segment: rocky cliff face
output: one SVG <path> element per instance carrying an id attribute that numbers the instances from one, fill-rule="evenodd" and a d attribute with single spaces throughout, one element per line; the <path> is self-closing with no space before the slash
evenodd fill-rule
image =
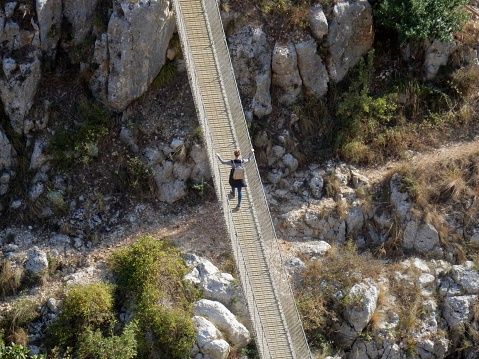
<path id="1" fill-rule="evenodd" d="M 165 0 L 129 2 L 96 0 L 38 1 L 34 5 L 22 1 L 0 2 L 0 96 L 4 113 L 0 113 L 0 215 L 9 220 L 0 231 L 1 253 L 23 268 L 41 271 L 48 265 L 47 257 L 80 256 L 94 248 L 102 238 L 119 236 L 125 223 L 141 232 L 141 221 L 174 210 L 173 204 L 189 198 L 187 194 L 208 192 L 209 166 L 197 121 L 180 51 L 175 41 L 175 24 L 170 2 Z M 382 279 L 362 278 L 360 283 L 341 292 L 350 305 L 345 307 L 344 319 L 336 329 L 352 358 L 380 357 L 399 358 L 409 349 L 416 350 L 421 358 L 445 358 L 455 338 L 442 336 L 447 329 L 460 330 L 473 316 L 478 290 L 477 273 L 471 262 L 460 263 L 461 249 L 443 243 L 461 237 L 474 249 L 479 245 L 478 216 L 467 222 L 453 211 L 447 215 L 448 237 L 439 224 L 418 214 L 410 195 L 403 187 L 403 178 L 399 172 L 388 181 L 386 201 L 365 205 L 364 194 L 374 191 L 370 180 L 352 167 L 339 163 L 300 165 L 301 158 L 293 151 L 295 140 L 288 130 L 298 125 L 299 117 L 293 113 L 286 118 L 277 119 L 280 129 L 274 146 L 266 133 L 257 136 L 255 145 L 262 149 L 265 188 L 277 222 L 278 234 L 299 245 L 291 259 L 291 278 L 300 277 L 305 256 L 322 257 L 333 245 L 351 240 L 360 248 L 383 246 L 393 230 L 397 231 L 397 245 L 400 249 L 429 259 L 406 262 L 394 277 L 424 291 L 424 315 L 413 334 L 415 346 L 406 348 L 410 343 L 393 333 L 399 322 L 393 297 L 387 306 L 380 302 Z M 326 95 L 331 84 L 340 82 L 372 47 L 374 39 L 371 7 L 367 1 L 340 1 L 326 13 L 318 3 L 310 8 L 307 30 L 279 40 L 267 32 L 262 24 L 247 21 L 242 12 L 222 11 L 231 56 L 247 119 L 260 124 L 277 109 L 286 111 L 304 94 L 318 99 Z M 426 78 L 432 79 L 460 44 L 434 42 L 424 44 Z M 131 189 L 139 178 L 149 178 L 148 199 L 122 194 L 121 180 Z M 89 126 L 88 109 L 99 113 L 101 108 L 108 110 L 107 123 L 99 130 Z M 375 341 L 364 340 L 373 314 L 379 310 L 387 314 L 374 331 Z M 17 226 L 15 221 L 25 218 L 45 223 L 49 234 L 35 232 L 37 228 Z M 158 91 L 156 82 L 164 76 L 161 72 L 173 68 L 177 71 L 173 82 Z M 68 174 L 58 168 L 54 151 L 61 152 L 63 162 L 74 163 Z M 461 53 L 468 63 L 477 63 L 477 46 Z M 197 318 L 197 327 L 211 325 Z M 221 356 L 229 355 L 221 341 Z M 84 130 L 86 134 L 78 142 L 75 137 Z M 221 340 L 213 328 L 212 340 Z M 41 247 L 26 253 L 33 244 Z M 217 299 L 218 293 L 212 293 L 208 299 Z M 475 200 L 472 195 L 467 201 L 473 206 Z M 59 143 L 62 133 L 67 139 Z M 166 216 L 163 225 L 172 219 Z"/>
<path id="2" fill-rule="evenodd" d="M 48 171 L 49 156 L 48 151 L 53 125 L 47 123 L 53 110 L 49 108 L 56 98 L 40 99 L 39 87 L 53 89 L 49 83 L 56 64 L 67 62 L 85 77 L 92 95 L 112 112 L 122 113 L 123 123 L 131 123 L 129 105 L 146 93 L 166 62 L 173 62 L 176 68 L 182 68 L 181 59 L 169 44 L 175 29 L 174 19 L 170 2 L 157 0 L 133 3 L 127 1 L 110 4 L 99 1 L 36 2 L 36 8 L 21 2 L 7 2 L 0 11 L 2 48 L 2 75 L 0 79 L 0 95 L 6 116 L 3 128 L 4 147 L 2 168 L 4 195 L 8 189 L 8 182 L 15 177 L 15 152 L 8 150 L 11 139 L 6 127 L 11 127 L 16 134 L 29 138 L 24 156 L 31 154 L 30 162 L 38 163 L 32 169 Z M 311 35 L 303 40 L 286 42 L 267 38 L 259 26 L 235 26 L 228 39 L 233 62 L 248 118 L 261 118 L 272 113 L 271 86 L 280 88 L 280 103 L 288 106 L 295 102 L 303 89 L 309 94 L 320 97 L 327 93 L 328 81 L 340 81 L 350 67 L 354 66 L 371 47 L 373 39 L 371 9 L 367 2 L 337 4 L 328 22 L 320 6 L 311 7 Z M 144 158 L 155 173 L 161 200 L 173 202 L 186 195 L 184 181 L 189 179 L 185 172 L 194 173 L 195 160 L 178 176 L 169 174 L 176 163 L 166 159 L 171 152 L 167 148 L 160 156 L 159 165 Z M 315 41 L 326 38 L 328 53 L 325 58 L 320 57 Z M 125 129 L 123 138 L 128 146 L 135 147 L 137 153 L 148 149 L 138 148 Z M 223 13 L 225 22 L 239 18 L 241 13 Z M 41 79 L 45 71 L 49 72 L 49 80 Z M 4 208 L 10 204 L 3 203 Z"/>

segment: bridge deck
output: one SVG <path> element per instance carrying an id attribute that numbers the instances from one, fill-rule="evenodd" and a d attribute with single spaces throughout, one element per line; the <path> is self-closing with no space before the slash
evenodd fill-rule
<path id="1" fill-rule="evenodd" d="M 227 182 L 230 167 L 219 164 L 214 153 L 219 152 L 223 158 L 230 158 L 234 149 L 239 147 L 244 155 L 249 152 L 251 144 L 237 88 L 216 0 L 173 0 L 181 43 L 188 70 L 189 78 L 199 120 L 201 124 L 218 197 L 222 204 L 227 229 L 230 235 L 231 245 L 244 294 L 247 302 L 257 347 L 263 359 L 305 359 L 311 356 L 287 277 L 282 266 L 281 254 L 274 230 L 258 170 L 255 161 L 246 165 L 246 180 L 248 187 L 244 192 L 241 211 L 234 211 L 235 201 L 230 203 L 227 197 L 229 190 Z"/>

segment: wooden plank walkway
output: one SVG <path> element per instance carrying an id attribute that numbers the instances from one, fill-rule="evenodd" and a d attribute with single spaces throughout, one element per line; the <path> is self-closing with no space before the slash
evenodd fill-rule
<path id="1" fill-rule="evenodd" d="M 244 294 L 247 302 L 257 347 L 263 359 L 312 359 L 287 276 L 282 265 L 281 252 L 277 241 L 258 169 L 254 161 L 246 165 L 246 180 L 248 187 L 244 192 L 241 211 L 232 210 L 236 203 L 228 200 L 229 185 L 226 183 L 230 168 L 219 163 L 214 153 L 219 152 L 223 158 L 230 158 L 234 148 L 239 148 L 246 155 L 252 147 L 231 63 L 218 7 L 217 0 L 174 0 L 173 3 L 184 57 L 187 65 L 189 78 L 199 120 L 201 124 L 218 197 L 222 205 L 225 223 L 230 236 L 231 245 Z"/>

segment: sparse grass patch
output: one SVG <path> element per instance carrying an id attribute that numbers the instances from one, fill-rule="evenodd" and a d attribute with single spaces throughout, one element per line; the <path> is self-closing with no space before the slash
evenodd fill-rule
<path id="1" fill-rule="evenodd" d="M 174 79 L 177 73 L 177 66 L 175 62 L 171 61 L 166 61 L 166 62 L 162 67 L 156 78 L 153 81 L 152 86 L 155 88 L 162 87 L 167 85 L 171 83 Z"/>
<path id="2" fill-rule="evenodd" d="M 332 347 L 341 348 L 340 338 L 335 337 L 332 328 L 336 322 L 342 320 L 343 304 L 341 302 L 344 296 L 351 287 L 360 282 L 365 278 L 376 279 L 383 271 L 383 264 L 378 260 L 373 259 L 370 253 L 358 253 L 357 249 L 350 241 L 343 245 L 333 246 L 327 254 L 319 259 L 309 261 L 305 270 L 302 274 L 302 286 L 300 291 L 297 295 L 298 307 L 303 321 L 303 325 L 309 341 L 312 346 L 321 350 Z"/>
<path id="3" fill-rule="evenodd" d="M 107 110 L 97 103 L 92 100 L 83 99 L 78 100 L 77 107 L 77 114 L 78 124 L 74 125 L 57 125 L 49 148 L 54 158 L 55 164 L 62 169 L 66 169 L 71 167 L 76 159 L 80 159 L 83 164 L 88 164 L 92 159 L 98 155 L 98 149 L 99 141 L 107 135 L 111 119 L 110 115 Z"/>
<path id="4" fill-rule="evenodd" d="M 19 299 L 13 302 L 12 307 L 5 315 L 1 321 L 0 326 L 4 331 L 4 337 L 7 342 L 12 343 L 20 344 L 24 346 L 28 344 L 27 327 L 29 323 L 39 317 L 39 313 L 37 311 L 37 304 L 32 301 L 24 299 Z"/>
<path id="5" fill-rule="evenodd" d="M 151 194 L 155 193 L 156 185 L 153 172 L 150 168 L 147 167 L 140 157 L 126 153 L 118 157 L 117 166 L 115 173 L 122 188 L 136 194 L 146 193 Z"/>
<path id="6" fill-rule="evenodd" d="M 0 299 L 4 299 L 8 296 L 16 294 L 20 288 L 23 270 L 13 267 L 11 262 L 7 258 L 0 257 Z"/>

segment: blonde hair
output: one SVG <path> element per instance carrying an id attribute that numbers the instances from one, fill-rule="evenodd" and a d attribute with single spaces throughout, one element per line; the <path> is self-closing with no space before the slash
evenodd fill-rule
<path id="1" fill-rule="evenodd" d="M 241 150 L 238 149 L 234 150 L 234 155 L 235 157 L 239 157 L 240 155 L 240 151 Z"/>

